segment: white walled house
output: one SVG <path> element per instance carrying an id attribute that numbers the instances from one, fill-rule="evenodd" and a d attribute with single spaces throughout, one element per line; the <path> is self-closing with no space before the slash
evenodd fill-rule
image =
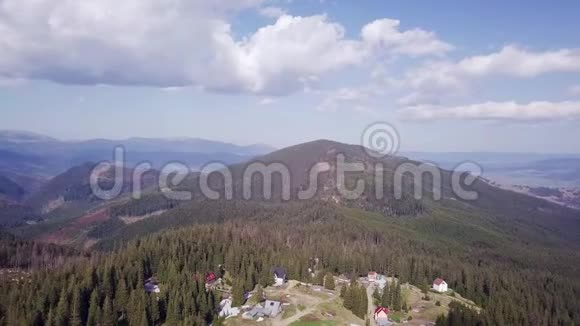
<path id="1" fill-rule="evenodd" d="M 283 286 L 286 281 L 286 271 L 285 269 L 280 267 L 276 267 L 273 271 L 274 283 L 275 286 Z"/>
<path id="2" fill-rule="evenodd" d="M 438 278 L 434 280 L 433 285 L 433 290 L 434 290 L 441 293 L 447 292 L 448 288 L 448 284 L 441 278 Z"/>

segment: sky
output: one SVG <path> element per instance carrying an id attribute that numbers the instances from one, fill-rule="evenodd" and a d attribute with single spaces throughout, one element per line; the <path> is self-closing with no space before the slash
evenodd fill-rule
<path id="1" fill-rule="evenodd" d="M 0 0 L 0 129 L 27 130 L 63 139 L 150 137 L 198 137 L 241 144 L 264 143 L 280 147 L 322 138 L 358 144 L 368 125 L 384 121 L 396 129 L 401 151 L 464 151 L 580 153 L 580 2 L 562 0 L 556 5 L 547 1 L 437 1 L 206 0 Z"/>

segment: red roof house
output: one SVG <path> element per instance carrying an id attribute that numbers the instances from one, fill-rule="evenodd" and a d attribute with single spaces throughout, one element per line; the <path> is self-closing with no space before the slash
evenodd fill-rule
<path id="1" fill-rule="evenodd" d="M 208 283 L 210 284 L 216 281 L 217 279 L 216 275 L 214 274 L 216 273 L 210 272 L 206 274 L 206 283 Z"/>
<path id="2" fill-rule="evenodd" d="M 448 286 L 446 282 L 441 278 L 436 278 L 433 282 L 433 289 L 436 291 L 443 293 L 447 291 L 448 290 Z"/>
<path id="3" fill-rule="evenodd" d="M 375 309 L 374 316 L 375 321 L 377 321 L 380 319 L 387 319 L 388 321 L 389 308 L 380 306 Z"/>

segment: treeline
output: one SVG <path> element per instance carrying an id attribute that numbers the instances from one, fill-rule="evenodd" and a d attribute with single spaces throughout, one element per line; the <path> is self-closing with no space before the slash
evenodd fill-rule
<path id="1" fill-rule="evenodd" d="M 51 244 L 46 244 L 20 240 L 11 235 L 0 232 L 0 268 L 15 268 L 25 270 L 39 270 L 43 269 L 47 270 L 78 261 L 84 261 L 88 256 L 76 249 L 70 247 Z"/>
<path id="2" fill-rule="evenodd" d="M 438 317 L 436 321 L 435 326 L 461 326 L 465 325 L 482 326 L 488 325 L 490 324 L 488 320 L 477 312 L 470 308 L 455 301 L 452 301 L 449 305 L 449 311 L 447 315 L 442 315 Z M 548 320 L 544 320 L 543 322 L 535 322 L 527 325 L 548 325 L 550 324 Z"/>

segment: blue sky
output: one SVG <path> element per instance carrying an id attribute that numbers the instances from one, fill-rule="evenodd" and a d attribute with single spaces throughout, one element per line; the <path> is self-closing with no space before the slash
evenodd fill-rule
<path id="1" fill-rule="evenodd" d="M 403 151 L 461 151 L 580 152 L 580 23 L 577 18 L 580 5 L 575 1 L 550 2 L 500 1 L 477 2 L 467 1 L 428 2 L 394 1 L 268 1 L 254 0 L 209 2 L 198 0 L 127 0 L 121 5 L 112 0 L 78 2 L 61 0 L 22 1 L 2 0 L 0 8 L 0 129 L 23 129 L 66 139 L 146 137 L 199 137 L 245 144 L 263 142 L 279 147 L 322 138 L 358 144 L 365 126 L 376 121 L 386 121 L 398 128 Z"/>

